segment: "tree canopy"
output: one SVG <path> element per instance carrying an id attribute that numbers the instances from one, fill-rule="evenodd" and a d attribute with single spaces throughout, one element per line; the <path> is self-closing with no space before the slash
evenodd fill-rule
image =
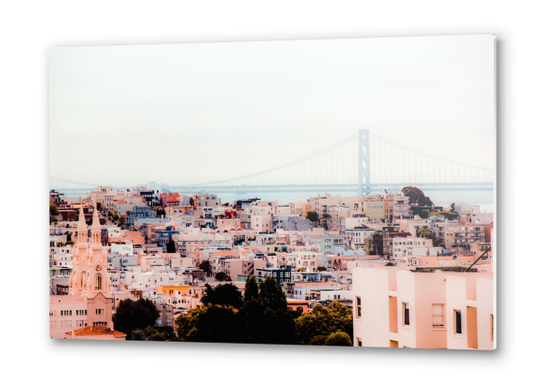
<path id="1" fill-rule="evenodd" d="M 50 200 L 49 203 L 50 211 L 50 215 L 52 216 L 56 216 L 60 215 L 60 212 L 57 206 Z"/>
<path id="2" fill-rule="evenodd" d="M 444 216 L 445 219 L 450 220 L 455 220 L 459 218 L 459 214 L 458 214 L 454 212 L 446 211 L 441 211 L 437 212 L 429 212 L 430 217 L 431 216 L 438 215 Z"/>
<path id="3" fill-rule="evenodd" d="M 313 211 L 308 211 L 307 214 L 306 218 L 310 220 L 310 221 L 314 223 L 315 222 L 318 220 L 318 216 L 317 212 Z"/>
<path id="4" fill-rule="evenodd" d="M 209 261 L 208 260 L 204 260 L 199 264 L 198 268 L 202 270 L 208 274 L 212 271 L 212 267 Z"/>
<path id="5" fill-rule="evenodd" d="M 351 339 L 347 333 L 340 331 L 332 333 L 326 340 L 325 343 L 326 346 L 332 345 L 335 346 L 352 346 L 352 342 Z"/>
<path id="6" fill-rule="evenodd" d="M 249 276 L 246 281 L 245 286 L 245 290 L 243 300 L 245 304 L 250 301 L 259 301 L 260 297 L 259 294 L 258 285 L 256 280 L 254 276 Z"/>
<path id="7" fill-rule="evenodd" d="M 178 338 L 182 341 L 224 342 L 228 343 L 239 342 L 241 330 L 240 325 L 236 318 L 237 310 L 232 307 L 226 307 L 219 305 L 205 304 L 207 305 L 200 305 L 177 317 L 176 321 Z"/>
<path id="8" fill-rule="evenodd" d="M 421 228 L 416 232 L 417 237 L 427 238 L 432 240 L 433 246 L 439 246 L 440 244 L 440 242 L 431 231 Z"/>
<path id="9" fill-rule="evenodd" d="M 295 324 L 292 311 L 288 309 L 285 295 L 281 287 L 277 285 L 275 280 L 271 275 L 258 285 L 253 275 L 246 280 L 245 295 L 242 299 L 240 293 L 233 284 L 224 284 L 214 289 L 207 284 L 204 296 L 201 300 L 203 304 L 178 317 L 176 321 L 179 339 L 190 341 L 238 342 L 257 343 L 288 344 L 296 343 Z"/>
<path id="10" fill-rule="evenodd" d="M 209 284 L 205 284 L 205 291 L 200 301 L 204 304 L 220 305 L 226 307 L 233 307 L 238 309 L 242 307 L 243 301 L 242 294 L 236 286 L 232 284 L 226 284 L 220 285 L 213 289 Z"/>
<path id="11" fill-rule="evenodd" d="M 157 341 L 178 341 L 175 333 L 171 330 L 158 330 L 153 327 L 149 326 L 143 330 L 141 329 L 134 330 L 132 333 L 132 340 Z"/>
<path id="12" fill-rule="evenodd" d="M 167 253 L 175 253 L 176 251 L 176 246 L 175 242 L 172 237 L 168 242 L 166 246 L 167 248 Z"/>
<path id="13" fill-rule="evenodd" d="M 423 206 L 432 206 L 433 204 L 430 198 L 426 196 L 423 191 L 416 187 L 411 186 L 407 186 L 402 189 L 402 193 L 407 197 L 408 197 L 410 205 Z"/>
<path id="14" fill-rule="evenodd" d="M 327 308 L 318 304 L 309 312 L 304 313 L 296 319 L 296 330 L 298 339 L 301 344 L 312 345 L 324 345 L 328 338 L 331 334 L 339 331 L 344 332 L 352 339 L 353 335 L 353 324 L 352 311 L 344 305 L 337 302 L 333 302 Z"/>
<path id="15" fill-rule="evenodd" d="M 122 300 L 117 307 L 116 312 L 113 316 L 114 329 L 127 334 L 126 340 L 132 340 L 132 331 L 138 329 L 143 330 L 150 326 L 152 327 L 159 316 L 160 312 L 152 301 L 148 299 L 142 298 L 136 301 L 129 299 Z"/>
<path id="16" fill-rule="evenodd" d="M 223 272 L 217 272 L 215 275 L 215 279 L 218 281 L 231 281 L 231 277 L 225 273 Z"/>
<path id="17" fill-rule="evenodd" d="M 270 308 L 274 310 L 279 309 L 285 309 L 287 305 L 286 296 L 281 286 L 278 286 L 275 279 L 271 276 L 267 276 L 260 284 L 259 289 L 260 302 L 267 308 Z"/>

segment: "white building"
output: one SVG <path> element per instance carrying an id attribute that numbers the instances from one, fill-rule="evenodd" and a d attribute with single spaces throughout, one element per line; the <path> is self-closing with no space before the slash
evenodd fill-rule
<path id="1" fill-rule="evenodd" d="M 393 258 L 394 261 L 410 266 L 415 264 L 415 259 L 414 255 L 419 256 L 435 256 L 442 251 L 442 247 L 433 247 L 433 243 L 431 239 L 416 237 L 407 237 L 403 238 L 399 237 L 395 237 L 392 242 Z"/>

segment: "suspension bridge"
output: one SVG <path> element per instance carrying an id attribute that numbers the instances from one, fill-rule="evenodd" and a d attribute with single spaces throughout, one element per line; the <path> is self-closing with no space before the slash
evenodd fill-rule
<path id="1" fill-rule="evenodd" d="M 327 147 L 286 163 L 257 172 L 224 179 L 166 187 L 171 192 L 177 192 L 181 194 L 208 193 L 218 194 L 231 193 L 238 194 L 272 192 L 306 192 L 310 193 L 343 192 L 356 192 L 360 196 L 384 190 L 399 191 L 405 186 L 415 186 L 425 191 L 492 191 L 494 186 L 493 170 L 451 159 L 447 159 L 431 153 L 408 147 L 371 133 L 366 129 L 361 129 L 355 134 Z M 54 176 L 50 176 L 50 188 L 70 196 L 82 195 L 95 189 L 98 185 L 62 179 Z M 112 186 L 117 189 L 125 189 L 131 186 Z"/>

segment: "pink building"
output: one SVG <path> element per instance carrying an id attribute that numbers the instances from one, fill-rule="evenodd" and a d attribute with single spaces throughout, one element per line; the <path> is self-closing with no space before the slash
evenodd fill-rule
<path id="1" fill-rule="evenodd" d="M 479 349 L 490 350 L 495 349 L 494 308 L 494 296 L 493 275 L 490 268 L 476 265 L 473 272 L 465 272 L 466 268 L 418 269 L 402 267 L 388 267 L 376 263 L 369 266 L 356 268 L 353 272 L 354 320 L 354 345 L 368 347 L 422 348 L 435 349 Z"/>
<path id="2" fill-rule="evenodd" d="M 241 224 L 241 219 L 217 219 L 217 228 L 218 230 L 229 229 L 242 229 Z"/>
<path id="3" fill-rule="evenodd" d="M 101 244 L 101 227 L 98 216 L 97 210 L 94 210 L 91 232 L 91 239 L 87 239 L 88 229 L 85 221 L 83 209 L 80 210 L 77 236 L 73 254 L 73 270 L 69 280 L 69 294 L 65 296 L 50 295 L 50 337 L 55 338 L 67 338 L 65 333 L 89 326 L 103 326 L 109 329 L 113 330 L 112 313 L 114 306 L 114 302 L 111 292 L 111 282 L 107 272 L 107 253 Z M 72 332 L 72 337 L 76 334 Z"/>

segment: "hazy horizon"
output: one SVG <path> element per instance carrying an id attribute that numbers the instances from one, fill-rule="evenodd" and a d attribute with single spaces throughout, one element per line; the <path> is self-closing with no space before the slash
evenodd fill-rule
<path id="1" fill-rule="evenodd" d="M 140 185 L 152 181 L 173 185 L 198 184 L 262 171 L 305 156 L 365 129 L 408 147 L 418 148 L 441 157 L 493 170 L 495 158 L 495 86 L 494 37 L 489 35 L 316 40 L 56 48 L 51 49 L 49 59 L 49 176 L 85 183 L 108 185 Z M 356 161 L 345 157 L 345 162 Z"/>

